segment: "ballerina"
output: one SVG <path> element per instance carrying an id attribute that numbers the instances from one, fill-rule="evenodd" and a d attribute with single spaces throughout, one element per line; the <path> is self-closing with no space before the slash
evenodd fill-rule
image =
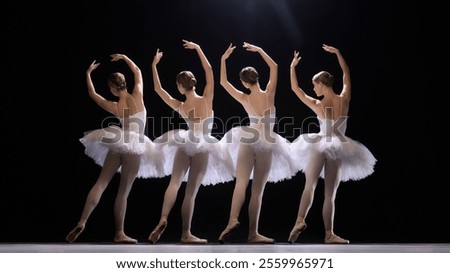
<path id="1" fill-rule="evenodd" d="M 244 67 L 239 74 L 242 85 L 249 90 L 249 95 L 235 88 L 227 79 L 226 61 L 236 48 L 231 43 L 221 58 L 221 66 L 220 83 L 229 94 L 244 107 L 248 115 L 250 124 L 246 126 L 236 126 L 226 132 L 224 136 L 236 167 L 236 180 L 228 223 L 218 239 L 220 243 L 224 243 L 229 237 L 231 233 L 239 227 L 239 215 L 245 199 L 246 189 L 252 179 L 251 196 L 248 209 L 249 213 L 249 224 L 248 243 L 274 244 L 275 240 L 260 234 L 258 230 L 262 198 L 267 181 L 276 182 L 291 178 L 299 170 L 296 170 L 289 153 L 289 141 L 273 131 L 276 118 L 276 114 L 274 105 L 278 74 L 278 64 L 260 47 L 244 42 L 243 46 L 247 51 L 259 53 L 270 69 L 269 80 L 265 90 L 261 89 L 258 73 L 254 67 Z"/>
<path id="2" fill-rule="evenodd" d="M 86 72 L 87 88 L 90 96 L 99 106 L 119 119 L 121 127 L 113 125 L 108 127 L 87 132 L 80 140 L 85 147 L 85 153 L 95 161 L 102 169 L 98 178 L 88 194 L 81 216 L 75 228 L 71 230 L 65 238 L 67 242 L 72 243 L 77 239 L 84 229 L 89 217 L 99 202 L 104 191 L 110 183 L 115 173 L 120 172 L 120 182 L 114 205 L 115 229 L 114 243 L 135 244 L 137 240 L 126 235 L 124 231 L 124 224 L 127 205 L 127 199 L 136 178 L 162 177 L 167 175 L 164 171 L 164 160 L 156 146 L 144 133 L 146 122 L 146 109 L 143 98 L 143 83 L 141 71 L 137 65 L 124 54 L 111 54 L 112 62 L 123 60 L 134 74 L 134 88 L 129 94 L 125 76 L 119 72 L 112 73 L 108 80 L 109 89 L 114 96 L 118 97 L 118 101 L 108 100 L 97 93 L 90 74 L 101 64 L 93 61 Z"/>
<path id="3" fill-rule="evenodd" d="M 179 129 L 169 131 L 157 138 L 154 142 L 164 144 L 164 153 L 170 162 L 173 157 L 173 165 L 166 166 L 171 174 L 171 178 L 165 193 L 159 222 L 149 236 L 148 241 L 154 244 L 159 240 L 167 225 L 167 219 L 176 200 L 177 194 L 182 182 L 186 180 L 185 194 L 181 209 L 182 217 L 182 233 L 180 242 L 184 244 L 207 244 L 207 239 L 199 238 L 191 233 L 191 225 L 195 203 L 195 199 L 200 185 L 216 184 L 234 179 L 234 168 L 230 154 L 219 140 L 210 134 L 214 123 L 214 113 L 212 108 L 214 92 L 214 80 L 212 68 L 200 46 L 194 42 L 183 40 L 183 46 L 187 49 L 195 49 L 200 59 L 205 73 L 206 82 L 202 96 L 196 93 L 197 80 L 191 71 L 182 71 L 176 76 L 177 90 L 187 98 L 184 102 L 174 98 L 162 87 L 158 73 L 157 66 L 163 55 L 158 48 L 152 63 L 152 72 L 155 89 L 164 102 L 183 117 L 188 125 L 189 130 Z"/>
<path id="4" fill-rule="evenodd" d="M 325 44 L 321 47 L 327 52 L 335 54 L 343 74 L 343 86 L 340 94 L 336 94 L 333 88 L 334 77 L 328 71 L 322 71 L 314 75 L 312 79 L 313 88 L 317 96 L 323 97 L 319 100 L 306 94 L 298 85 L 295 69 L 301 58 L 298 52 L 294 51 L 294 56 L 290 66 L 291 87 L 293 91 L 304 104 L 314 111 L 320 123 L 320 132 L 301 134 L 292 144 L 292 150 L 298 164 L 298 168 L 305 173 L 306 180 L 299 207 L 296 221 L 287 241 L 292 244 L 296 241 L 300 233 L 306 229 L 305 219 L 312 204 L 315 189 L 320 178 L 324 179 L 324 200 L 322 214 L 325 227 L 325 236 L 324 243 L 329 244 L 348 244 L 349 240 L 340 237 L 334 233 L 335 199 L 340 182 L 351 180 L 360 180 L 373 173 L 376 160 L 370 151 L 362 144 L 345 135 L 351 94 L 350 72 L 347 63 L 338 49 Z"/>

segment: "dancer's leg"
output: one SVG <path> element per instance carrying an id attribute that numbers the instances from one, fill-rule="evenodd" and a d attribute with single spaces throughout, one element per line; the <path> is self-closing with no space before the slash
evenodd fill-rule
<path id="1" fill-rule="evenodd" d="M 80 218 L 75 228 L 71 230 L 65 239 L 70 243 L 74 242 L 78 237 L 84 229 L 87 221 L 93 211 L 97 205 L 104 191 L 109 184 L 112 178 L 121 164 L 121 160 L 120 155 L 115 153 L 109 152 L 106 157 L 102 168 L 99 176 L 97 180 L 91 189 L 88 195 Z"/>
<path id="2" fill-rule="evenodd" d="M 182 217 L 182 231 L 181 242 L 189 244 L 203 244 L 207 243 L 207 239 L 201 239 L 191 234 L 191 225 L 195 204 L 195 199 L 199 188 L 205 176 L 208 164 L 209 154 L 207 153 L 199 153 L 191 158 L 191 162 L 187 184 L 186 186 L 184 199 L 182 205 L 181 211 Z"/>
<path id="3" fill-rule="evenodd" d="M 259 219 L 262 202 L 262 198 L 267 181 L 272 161 L 272 151 L 257 151 L 255 157 L 256 158 L 255 162 L 251 194 L 248 211 L 249 213 L 249 226 L 248 243 L 274 243 L 274 240 L 259 234 L 258 230 L 259 224 Z"/>
<path id="4" fill-rule="evenodd" d="M 139 169 L 141 157 L 140 155 L 132 154 L 126 154 L 122 156 L 122 166 L 120 178 L 120 182 L 114 205 L 115 225 L 116 230 L 114 240 L 117 243 L 137 243 L 137 240 L 129 237 L 125 234 L 124 229 L 124 224 L 127 206 L 127 199 L 131 190 L 137 174 Z"/>
<path id="5" fill-rule="evenodd" d="M 305 172 L 305 184 L 300 200 L 298 212 L 295 224 L 289 235 L 288 242 L 292 244 L 297 240 L 298 236 L 306 227 L 305 219 L 313 203 L 315 190 L 323 167 L 325 163 L 325 155 L 318 153 L 314 154 L 311 154 L 309 163 Z"/>
<path id="6" fill-rule="evenodd" d="M 325 243 L 330 244 L 348 244 L 349 241 L 338 236 L 334 234 L 334 226 L 335 204 L 335 200 L 339 184 L 340 184 L 340 162 L 335 160 L 327 160 L 325 166 L 325 188 L 324 201 L 323 206 L 322 213 L 325 229 Z"/>
<path id="7" fill-rule="evenodd" d="M 162 206 L 160 220 L 158 224 L 153 230 L 149 236 L 148 241 L 152 243 L 156 243 L 159 239 L 161 235 L 164 231 L 167 225 L 167 220 L 171 210 L 176 201 L 177 195 L 183 179 L 186 173 L 189 168 L 190 162 L 190 158 L 185 152 L 178 148 L 174 160 L 172 173 L 170 181 L 168 186 L 165 192 L 163 204 Z"/>
<path id="8" fill-rule="evenodd" d="M 245 200 L 246 194 L 246 190 L 249 183 L 249 178 L 253 168 L 255 159 L 255 155 L 253 150 L 250 146 L 245 144 L 241 144 L 239 148 L 237 161 L 236 168 L 236 179 L 235 188 L 234 188 L 231 206 L 229 218 L 227 226 L 224 230 L 219 237 L 219 242 L 223 243 L 227 238 L 239 225 L 239 217 L 241 209 Z"/>

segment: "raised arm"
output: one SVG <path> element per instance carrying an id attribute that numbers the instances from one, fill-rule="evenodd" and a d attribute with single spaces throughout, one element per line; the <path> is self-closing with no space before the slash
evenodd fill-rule
<path id="1" fill-rule="evenodd" d="M 123 60 L 127 65 L 132 72 L 134 76 L 134 84 L 132 94 L 138 107 L 139 112 L 140 111 L 144 108 L 143 95 L 143 79 L 141 69 L 127 56 L 123 54 L 113 54 L 109 56 L 113 59 L 110 60 L 114 62 L 116 61 Z"/>
<path id="2" fill-rule="evenodd" d="M 351 97 L 351 86 L 350 73 L 349 68 L 343 56 L 337 48 L 324 44 L 323 44 L 322 48 L 326 51 L 332 53 L 334 53 L 337 57 L 340 66 L 343 74 L 343 85 L 342 90 L 340 94 L 343 98 L 349 101 Z"/>
<path id="3" fill-rule="evenodd" d="M 270 71 L 269 80 L 266 87 L 266 91 L 269 95 L 274 96 L 275 96 L 276 89 L 278 76 L 278 66 L 276 62 L 260 47 L 251 44 L 246 42 L 244 42 L 243 47 L 247 50 L 253 52 L 258 52 L 269 67 Z"/>
<path id="4" fill-rule="evenodd" d="M 187 49 L 195 49 L 201 61 L 201 63 L 205 73 L 205 77 L 206 81 L 204 89 L 203 96 L 206 100 L 212 104 L 214 93 L 214 79 L 212 67 L 209 62 L 201 48 L 198 44 L 185 40 L 183 40 L 183 46 Z"/>
<path id="5" fill-rule="evenodd" d="M 162 86 L 160 81 L 158 72 L 157 68 L 157 64 L 158 64 L 163 55 L 163 53 L 159 51 L 159 49 L 158 48 L 151 64 L 154 87 L 154 88 L 157 93 L 163 100 L 163 101 L 173 109 L 177 111 L 179 111 L 180 108 L 182 103 L 178 100 L 175 99 L 171 96 L 169 94 Z"/>
<path id="6" fill-rule="evenodd" d="M 111 61 L 116 61 L 123 60 L 127 64 L 129 68 L 132 72 L 134 76 L 134 84 L 133 93 L 136 92 L 140 93 L 142 96 L 143 90 L 143 80 L 142 73 L 139 67 L 127 56 L 123 54 L 113 54 L 109 56 L 112 58 Z"/>
<path id="7" fill-rule="evenodd" d="M 226 61 L 229 57 L 236 47 L 231 43 L 227 49 L 224 53 L 221 58 L 220 75 L 220 83 L 221 85 L 233 98 L 242 103 L 244 101 L 246 94 L 241 91 L 237 89 L 228 81 L 227 74 Z"/>
<path id="8" fill-rule="evenodd" d="M 96 69 L 100 64 L 101 63 L 96 63 L 95 59 L 90 65 L 87 70 L 86 73 L 86 79 L 88 92 L 89 96 L 93 99 L 95 103 L 108 112 L 114 115 L 117 115 L 116 111 L 115 102 L 107 100 L 102 96 L 96 92 L 96 90 L 92 81 L 91 75 L 92 71 Z"/>
<path id="9" fill-rule="evenodd" d="M 320 107 L 317 105 L 318 101 L 318 100 L 312 97 L 307 95 L 302 88 L 298 85 L 298 81 L 296 73 L 296 68 L 300 61 L 301 57 L 297 51 L 294 51 L 294 54 L 293 59 L 290 65 L 290 76 L 291 88 L 292 90 L 302 102 L 310 108 L 315 112 L 318 113 L 315 111 L 320 111 Z"/>

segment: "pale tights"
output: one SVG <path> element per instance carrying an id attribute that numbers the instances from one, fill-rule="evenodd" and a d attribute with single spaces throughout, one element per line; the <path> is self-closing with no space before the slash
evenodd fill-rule
<path id="1" fill-rule="evenodd" d="M 311 157 L 311 160 L 305 173 L 306 180 L 300 203 L 296 222 L 304 222 L 313 202 L 315 189 L 319 180 L 319 176 L 322 169 L 324 167 L 325 176 L 324 189 L 324 200 L 322 210 L 322 214 L 326 235 L 324 236 L 328 237 L 335 234 L 333 233 L 334 225 L 335 201 L 337 190 L 340 183 L 339 161 L 326 159 L 324 155 L 319 153 Z"/>
<path id="2" fill-rule="evenodd" d="M 165 193 L 161 212 L 160 223 L 167 222 L 168 217 L 176 201 L 179 188 L 186 173 L 189 170 L 188 180 L 186 186 L 185 193 L 181 209 L 182 219 L 182 241 L 185 240 L 195 239 L 196 237 L 191 234 L 191 225 L 195 203 L 195 199 L 206 172 L 209 156 L 207 152 L 197 154 L 191 157 L 190 157 L 183 151 L 179 149 L 176 154 L 174 161 L 173 170 L 170 181 Z"/>
<path id="3" fill-rule="evenodd" d="M 251 195 L 248 208 L 249 220 L 249 228 L 248 241 L 258 241 L 271 239 L 259 234 L 258 230 L 259 226 L 259 220 L 262 202 L 262 199 L 272 160 L 272 153 L 269 151 L 254 151 L 252 147 L 245 144 L 241 144 L 238 155 L 236 171 L 236 182 L 233 195 L 228 225 L 229 227 L 239 222 L 238 218 L 246 196 L 246 190 L 249 183 L 249 179 L 252 169 L 254 173 L 251 188 Z"/>
<path id="4" fill-rule="evenodd" d="M 124 224 L 128 197 L 137 174 L 141 159 L 140 155 L 128 154 L 120 154 L 109 152 L 105 159 L 104 165 L 98 178 L 88 195 L 79 221 L 77 225 L 81 230 L 75 236 L 74 241 L 81 231 L 82 232 L 87 221 L 91 214 L 98 204 L 104 191 L 107 187 L 120 166 L 121 166 L 120 182 L 114 205 L 115 231 L 114 241 L 119 243 L 124 242 L 133 242 L 135 240 L 127 236 L 124 231 Z"/>

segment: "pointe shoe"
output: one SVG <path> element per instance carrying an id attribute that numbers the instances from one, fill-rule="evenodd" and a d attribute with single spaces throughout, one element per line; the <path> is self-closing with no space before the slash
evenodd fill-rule
<path id="1" fill-rule="evenodd" d="M 271 238 L 266 237 L 261 235 L 256 235 L 248 238 L 248 243 L 253 244 L 274 244 L 275 242 L 275 240 Z"/>
<path id="2" fill-rule="evenodd" d="M 153 244 L 155 244 L 159 239 L 161 235 L 164 231 L 167 226 L 167 221 L 165 220 L 159 223 L 151 233 L 148 239 L 149 242 Z"/>
<path id="3" fill-rule="evenodd" d="M 239 222 L 236 222 L 230 225 L 227 225 L 226 229 L 220 234 L 219 239 L 218 238 L 219 243 L 224 244 L 224 243 L 233 232 L 238 228 L 240 224 Z"/>
<path id="4" fill-rule="evenodd" d="M 205 239 L 201 239 L 195 236 L 192 235 L 186 238 L 183 238 L 180 240 L 181 244 L 206 244 L 209 242 Z"/>
<path id="5" fill-rule="evenodd" d="M 290 233 L 288 240 L 289 243 L 291 244 L 295 243 L 300 233 L 304 231 L 305 230 L 307 226 L 306 223 L 302 222 L 297 222 L 294 227 Z"/>
<path id="6" fill-rule="evenodd" d="M 326 237 L 324 241 L 326 245 L 327 244 L 348 244 L 350 243 L 349 240 L 344 239 L 334 234 L 331 235 Z"/>
<path id="7" fill-rule="evenodd" d="M 117 244 L 137 244 L 138 242 L 138 240 L 132 238 L 125 235 L 116 235 L 114 239 L 114 242 Z"/>
<path id="8" fill-rule="evenodd" d="M 85 226 L 84 224 L 79 224 L 73 229 L 72 229 L 66 237 L 65 240 L 70 243 L 73 243 L 78 237 L 82 232 L 84 230 Z"/>

